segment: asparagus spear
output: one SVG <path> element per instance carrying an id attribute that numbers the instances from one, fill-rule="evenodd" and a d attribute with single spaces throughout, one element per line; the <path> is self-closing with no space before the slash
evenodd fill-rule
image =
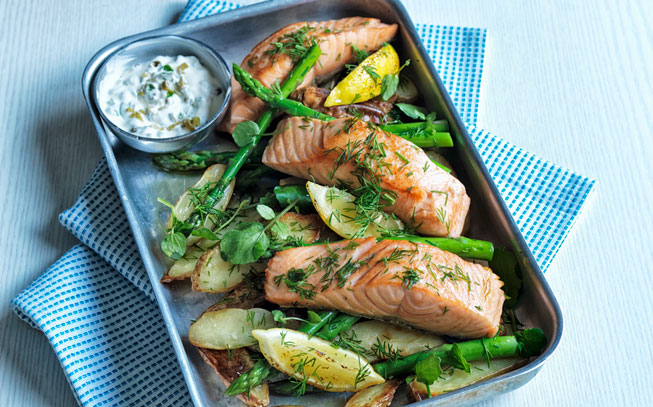
<path id="1" fill-rule="evenodd" d="M 330 322 L 323 326 L 321 330 L 315 335 L 318 337 L 328 341 L 331 341 L 336 338 L 340 332 L 345 331 L 351 328 L 360 318 L 360 317 L 344 314 L 340 314 Z"/>
<path id="2" fill-rule="evenodd" d="M 303 323 L 298 330 L 305 333 L 309 335 L 314 335 L 320 331 L 322 327 L 323 327 L 339 314 L 339 311 L 323 311 L 319 313 L 320 321 L 318 322 L 313 322 L 307 321 Z"/>
<path id="3" fill-rule="evenodd" d="M 455 254 L 465 258 L 487 260 L 492 260 L 494 251 L 494 247 L 492 243 L 487 241 L 471 239 L 466 237 L 449 238 L 441 237 L 428 237 L 407 235 L 405 236 L 397 236 L 387 237 L 387 239 L 394 240 L 406 240 L 415 243 L 420 243 L 432 245 L 441 249 Z"/>
<path id="4" fill-rule="evenodd" d="M 417 353 L 403 357 L 378 363 L 372 367 L 385 379 L 411 373 L 415 368 L 416 363 L 433 355 L 439 357 L 443 363 L 454 365 L 459 362 L 453 353 L 455 346 L 460 352 L 460 356 L 467 361 L 472 361 L 485 359 L 516 356 L 518 355 L 525 358 L 539 354 L 546 344 L 547 340 L 540 328 L 532 328 L 517 333 L 513 336 L 501 336 L 472 340 L 455 344 L 446 344 L 434 349 Z"/>
<path id="5" fill-rule="evenodd" d="M 445 120 L 437 120 L 430 122 L 426 121 L 409 123 L 400 123 L 387 125 L 383 126 L 384 130 L 385 130 L 394 134 L 400 134 L 412 132 L 429 128 L 436 132 L 445 132 L 449 130 L 449 123 Z"/>
<path id="6" fill-rule="evenodd" d="M 289 99 L 285 96 L 265 87 L 249 73 L 236 64 L 234 64 L 233 69 L 235 78 L 240 84 L 244 91 L 250 95 L 259 98 L 271 106 L 277 108 L 295 116 L 314 118 L 324 121 L 330 121 L 336 119 L 333 117 L 308 107 L 297 101 Z M 398 131 L 400 133 L 393 133 L 413 142 L 422 147 L 449 147 L 453 146 L 453 142 L 449 133 L 443 132 L 438 132 L 437 129 L 429 131 L 423 131 L 416 135 L 415 130 L 425 129 L 429 125 L 424 122 L 414 126 L 398 127 L 398 125 L 378 126 L 382 129 L 389 132 Z"/>
<path id="7" fill-rule="evenodd" d="M 410 235 L 396 236 L 386 237 L 386 239 L 397 240 L 405 240 L 417 243 L 429 244 L 462 257 L 471 259 L 492 260 L 494 251 L 494 247 L 492 243 L 487 241 L 471 239 L 466 237 L 449 238 L 443 237 L 427 237 Z M 288 205 L 291 202 L 298 200 L 304 204 L 305 209 L 312 209 L 313 205 L 306 189 L 305 185 L 276 186 L 274 190 L 277 199 L 282 206 Z"/>
<path id="8" fill-rule="evenodd" d="M 288 380 L 282 380 L 269 385 L 272 392 L 283 395 L 297 395 L 298 383 Z M 315 388 L 309 384 L 305 384 L 304 393 L 311 393 L 315 391 Z"/>
<path id="9" fill-rule="evenodd" d="M 251 369 L 243 373 L 232 382 L 225 392 L 226 395 L 230 396 L 234 396 L 245 392 L 249 392 L 252 388 L 264 383 L 267 379 L 276 373 L 265 359 L 259 359 Z"/>
<path id="10" fill-rule="evenodd" d="M 275 173 L 275 170 L 269 167 L 260 165 L 250 169 L 246 168 L 242 171 L 237 180 L 236 185 L 237 188 L 242 190 L 244 189 L 248 189 L 255 185 L 264 175 Z"/>
<path id="11" fill-rule="evenodd" d="M 152 156 L 153 163 L 165 171 L 191 171 L 204 169 L 213 164 L 226 164 L 229 160 L 235 156 L 236 152 L 216 152 L 208 150 L 199 150 L 201 151 L 188 152 L 190 151 L 161 154 L 156 154 Z"/>
<path id="12" fill-rule="evenodd" d="M 242 147 L 230 161 L 228 166 L 221 178 L 216 185 L 207 196 L 203 206 L 211 208 L 224 194 L 226 188 L 230 183 L 251 154 L 255 149 L 263 134 L 267 129 L 277 111 L 275 108 L 268 108 L 259 118 L 257 122 L 260 131 L 252 143 Z M 317 61 L 322 52 L 318 44 L 314 44 L 298 62 L 280 88 L 281 94 L 287 96 L 302 82 L 305 76 Z M 187 222 L 193 225 L 199 225 L 201 221 L 202 215 L 197 209 L 191 215 Z M 239 71 L 243 71 L 238 65 Z"/>

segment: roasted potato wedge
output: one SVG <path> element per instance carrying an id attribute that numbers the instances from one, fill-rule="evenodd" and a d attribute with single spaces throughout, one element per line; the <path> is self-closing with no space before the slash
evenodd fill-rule
<path id="1" fill-rule="evenodd" d="M 227 387 L 238 377 L 244 372 L 250 369 L 254 364 L 246 349 L 221 350 L 217 350 L 202 348 L 197 348 L 205 362 L 214 369 L 223 383 Z M 267 382 L 256 387 L 252 388 L 249 394 L 243 393 L 237 396 L 242 402 L 251 407 L 264 407 L 269 405 L 269 390 Z"/>
<path id="2" fill-rule="evenodd" d="M 525 363 L 525 359 L 513 358 L 504 358 L 500 359 L 492 359 L 488 369 L 487 361 L 483 360 L 470 362 L 472 371 L 468 373 L 463 370 L 455 369 L 451 368 L 445 369 L 441 377 L 430 386 L 432 397 L 464 387 L 486 379 L 491 378 L 515 369 Z M 412 401 L 418 401 L 428 398 L 426 387 L 424 384 L 414 380 L 409 383 L 407 388 L 408 398 Z"/>
<path id="3" fill-rule="evenodd" d="M 402 382 L 399 380 L 389 380 L 389 381 L 366 388 L 355 393 L 346 403 L 344 407 L 388 407 L 392 402 L 395 392 Z"/>
<path id="4" fill-rule="evenodd" d="M 173 214 L 178 219 L 182 221 L 187 220 L 195 208 L 195 203 L 197 199 L 197 195 L 210 188 L 211 185 L 219 181 L 227 166 L 220 164 L 216 164 L 207 168 L 199 180 L 190 188 L 183 193 L 178 199 L 174 206 L 167 223 L 167 228 L 171 228 L 173 221 Z M 223 197 L 215 203 L 214 208 L 224 210 L 228 204 L 234 189 L 235 181 L 234 179 L 225 190 Z M 191 246 L 203 238 L 191 235 L 187 239 L 187 246 Z M 203 226 L 205 228 L 211 229 L 215 226 L 212 218 L 208 215 Z"/>
<path id="5" fill-rule="evenodd" d="M 285 224 L 288 230 L 287 233 L 280 234 L 280 228 L 272 228 L 273 232 L 279 239 L 284 240 L 290 239 L 299 240 L 305 243 L 312 243 L 318 240 L 323 229 L 323 223 L 317 215 L 304 215 L 294 212 L 287 212 L 279 218 L 278 223 Z"/>
<path id="6" fill-rule="evenodd" d="M 265 299 L 265 295 L 263 291 L 255 288 L 249 284 L 241 284 L 228 293 L 219 301 L 207 308 L 205 312 L 217 311 L 228 308 L 237 308 L 248 309 L 256 307 L 262 304 Z"/>
<path id="7" fill-rule="evenodd" d="M 203 254 L 197 261 L 191 277 L 193 290 L 197 291 L 213 293 L 227 292 L 240 284 L 249 273 L 257 273 L 262 272 L 265 268 L 264 264 L 255 263 L 244 265 L 234 265 L 222 259 L 219 245 L 215 246 Z"/>
<path id="8" fill-rule="evenodd" d="M 345 336 L 355 338 L 365 350 L 371 360 L 376 360 L 387 359 L 389 355 L 398 352 L 403 356 L 419 352 L 431 348 L 437 347 L 445 343 L 441 337 L 431 333 L 379 321 L 365 321 L 355 324 L 349 331 L 345 332 Z"/>
<path id="9" fill-rule="evenodd" d="M 202 239 L 195 244 L 187 248 L 185 255 L 180 259 L 174 262 L 172 266 L 169 268 L 161 279 L 161 283 L 169 283 L 173 281 L 186 279 L 191 277 L 198 260 L 206 251 L 217 243 L 216 241 L 211 241 L 204 239 Z"/>
<path id="10" fill-rule="evenodd" d="M 274 327 L 275 323 L 271 312 L 260 308 L 245 309 L 235 308 L 226 308 L 216 311 L 204 312 L 190 327 L 188 336 L 190 342 L 197 347 L 220 350 L 229 349 L 235 349 L 256 344 L 256 340 L 250 335 L 253 329 L 265 329 Z"/>

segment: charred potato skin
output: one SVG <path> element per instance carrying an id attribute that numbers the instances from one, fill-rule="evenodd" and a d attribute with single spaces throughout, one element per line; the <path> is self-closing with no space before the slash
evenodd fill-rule
<path id="1" fill-rule="evenodd" d="M 205 362 L 214 369 L 223 384 L 227 387 L 238 377 L 245 371 L 249 370 L 254 364 L 247 350 L 244 348 L 229 350 L 216 350 L 196 347 Z M 208 312 L 217 311 L 233 307 L 250 308 L 258 306 L 264 303 L 264 296 L 263 292 L 255 290 L 248 286 L 243 284 L 228 293 L 219 301 L 207 308 L 203 314 Z M 269 390 L 267 384 L 262 386 L 262 393 L 268 397 L 255 397 L 251 392 L 249 397 L 244 393 L 237 397 L 248 406 L 253 407 L 263 407 L 269 405 Z"/>
<path id="2" fill-rule="evenodd" d="M 410 402 L 417 402 L 428 398 L 427 394 L 424 390 L 423 384 L 419 384 L 413 379 L 406 387 L 407 397 Z M 525 365 L 529 361 L 525 359 L 496 371 L 491 374 L 466 384 L 466 385 L 458 388 L 463 388 L 473 384 L 493 378 L 517 369 Z M 432 393 L 431 396 L 434 397 L 445 393 Z"/>
<path id="3" fill-rule="evenodd" d="M 401 380 L 394 379 L 356 392 L 346 403 L 344 407 L 388 407 L 392 402 L 396 391 L 401 384 Z"/>
<path id="4" fill-rule="evenodd" d="M 230 350 L 215 350 L 203 348 L 197 348 L 205 362 L 213 368 L 222 382 L 227 387 L 238 377 L 244 372 L 250 370 L 254 363 L 246 349 L 242 348 Z M 245 393 L 238 395 L 237 398 L 250 407 L 264 407 L 269 405 L 269 389 L 266 382 L 251 391 L 249 396 Z"/>

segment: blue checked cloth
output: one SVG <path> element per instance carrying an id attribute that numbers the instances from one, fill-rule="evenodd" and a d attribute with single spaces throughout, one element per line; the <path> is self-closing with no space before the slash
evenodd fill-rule
<path id="1" fill-rule="evenodd" d="M 132 405 L 137 406 L 184 406 L 192 404 L 151 288 L 106 163 L 103 159 L 74 205 L 60 215 L 60 223 L 82 242 L 66 253 L 40 277 L 13 300 L 12 309 L 25 321 L 45 334 L 57 355 L 80 404 L 86 406 Z M 417 29 L 461 115 L 468 124 L 471 135 L 503 197 L 542 269 L 546 270 L 571 228 L 593 186 L 593 181 L 551 164 L 506 142 L 486 131 L 475 128 L 483 63 L 486 31 L 479 29 L 418 24 Z M 205 0 L 190 0 L 180 18 L 185 21 L 239 7 L 234 3 Z"/>

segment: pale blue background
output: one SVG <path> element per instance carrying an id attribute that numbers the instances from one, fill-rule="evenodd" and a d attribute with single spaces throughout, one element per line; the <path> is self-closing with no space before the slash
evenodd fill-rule
<path id="1" fill-rule="evenodd" d="M 551 161 L 598 180 L 598 185 L 584 213 L 546 275 L 563 308 L 566 328 L 560 348 L 533 383 L 486 404 L 496 406 L 650 405 L 653 320 L 653 284 L 648 272 L 653 264 L 651 206 L 653 199 L 653 144 L 650 140 L 653 121 L 653 90 L 651 82 L 653 5 L 646 1 L 550 2 L 441 0 L 405 2 L 416 22 L 489 28 L 478 125 Z M 185 1 L 117 0 L 48 2 L 5 0 L 0 6 L 0 34 L 5 48 L 0 54 L 0 65 L 4 73 L 0 86 L 0 226 L 0 271 L 4 277 L 0 297 L 3 306 L 74 242 L 56 222 L 56 214 L 71 204 L 101 155 L 81 94 L 80 83 L 82 68 L 95 50 L 114 39 L 173 22 Z M 31 329 L 2 306 L 0 314 L 0 405 L 74 405 L 74 400 L 55 357 L 41 333 Z"/>

